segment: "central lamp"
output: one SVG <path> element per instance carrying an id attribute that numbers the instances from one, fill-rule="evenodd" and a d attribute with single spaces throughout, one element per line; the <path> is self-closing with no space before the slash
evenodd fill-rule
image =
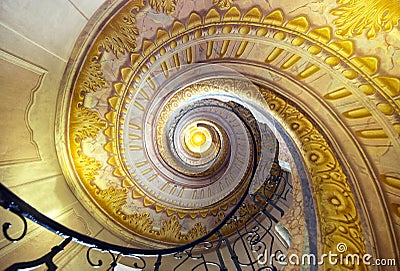
<path id="1" fill-rule="evenodd" d="M 195 124 L 191 124 L 184 132 L 184 141 L 186 146 L 191 152 L 200 154 L 206 152 L 209 148 L 212 142 L 212 138 L 210 133 L 207 128 L 203 127 L 200 127 Z"/>

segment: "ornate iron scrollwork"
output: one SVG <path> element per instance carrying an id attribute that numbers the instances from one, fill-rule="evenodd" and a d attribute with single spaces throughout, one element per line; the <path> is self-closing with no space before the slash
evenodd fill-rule
<path id="1" fill-rule="evenodd" d="M 103 261 L 100 259 L 95 263 L 91 260 L 90 253 L 92 250 L 97 249 L 94 247 L 89 247 L 86 254 L 87 261 L 92 267 L 97 268 L 102 266 L 103 265 Z M 107 271 L 111 270 L 115 270 L 114 269 L 121 254 L 119 254 L 116 256 L 110 251 L 105 251 L 107 252 L 111 255 L 112 259 L 112 262 L 111 262 Z"/>
<path id="2" fill-rule="evenodd" d="M 175 252 L 171 255 L 170 251 L 164 250 L 153 254 L 156 259 L 154 266 L 155 271 L 161 270 L 163 264 L 162 260 L 166 257 L 173 257 L 175 264 L 167 267 L 174 271 L 189 270 L 195 271 L 202 270 L 212 270 L 227 271 L 227 260 L 231 261 L 236 270 L 255 270 L 259 271 L 266 270 L 278 270 L 273 256 L 283 252 L 279 249 L 273 251 L 274 244 L 277 238 L 272 234 L 273 226 L 279 219 L 270 213 L 274 210 L 282 217 L 284 210 L 279 206 L 279 202 L 288 200 L 292 187 L 284 172 L 279 168 L 278 174 L 272 175 L 266 180 L 265 184 L 273 184 L 274 188 L 265 186 L 254 194 L 246 194 L 247 198 L 252 200 L 258 208 L 257 213 L 252 213 L 246 208 L 241 208 L 225 221 L 223 227 L 234 227 L 234 234 L 229 237 L 223 236 L 218 229 L 214 234 L 214 240 L 198 242 Z M 90 243 L 86 240 L 82 243 L 89 246 L 86 253 L 87 263 L 95 269 L 103 265 L 103 259 L 93 260 L 91 253 L 94 249 L 102 253 L 108 253 L 111 257 L 111 261 L 107 270 L 114 270 L 119 260 L 123 257 L 128 257 L 136 260 L 131 266 L 137 269 L 143 270 L 147 267 L 146 258 L 139 256 L 140 252 L 149 253 L 149 251 L 124 248 L 116 246 L 107 246 L 101 246 L 102 242 L 96 245 Z M 21 268 L 35 267 L 45 264 L 49 270 L 56 270 L 57 268 L 53 261 L 54 256 L 64 250 L 65 246 L 72 241 L 82 241 L 82 237 L 78 234 L 74 237 L 63 235 L 66 239 L 59 245 L 52 248 L 50 252 L 38 259 L 33 261 L 17 263 L 7 268 L 6 271 L 17 270 Z M 16 214 L 26 223 L 25 216 L 29 218 L 37 217 L 36 210 L 32 208 L 31 213 L 26 212 L 24 203 L 19 205 L 14 203 L 12 212 Z M 11 238 L 7 232 L 10 223 L 3 223 L 3 231 L 7 239 L 14 242 L 20 240 L 26 235 L 27 227 L 25 227 L 22 235 L 16 238 Z M 2 198 L 1 203 L 3 207 L 8 205 L 8 201 L 3 196 L 7 189 L 1 185 L 0 189 Z M 241 220 L 245 218 L 245 223 L 241 226 Z M 47 221 L 40 220 L 39 224 L 43 224 Z M 274 197 L 266 197 L 267 193 Z M 246 205 L 242 202 L 238 207 Z M 266 255 L 270 260 L 263 259 Z M 10 191 L 8 197 L 13 197 Z M 10 202 L 16 202 L 14 198 Z M 260 262 L 266 263 L 260 266 Z M 228 260 L 225 256 L 230 255 Z"/>
<path id="3" fill-rule="evenodd" d="M 45 264 L 49 270 L 56 270 L 57 268 L 53 261 L 54 256 L 64 250 L 67 244 L 72 241 L 88 247 L 86 254 L 86 260 L 91 267 L 96 268 L 103 265 L 103 259 L 93 260 L 92 251 L 96 250 L 102 253 L 108 253 L 111 257 L 111 261 L 107 270 L 114 270 L 121 258 L 128 257 L 136 260 L 132 265 L 136 269 L 144 270 L 147 265 L 146 258 L 141 256 L 153 256 L 154 270 L 165 270 L 162 260 L 170 256 L 168 269 L 176 271 L 189 270 L 195 271 L 204 270 L 212 270 L 227 271 L 229 266 L 233 265 L 236 270 L 278 270 L 272 256 L 283 252 L 275 247 L 276 238 L 273 233 L 274 225 L 284 213 L 284 208 L 279 204 L 288 200 L 292 187 L 288 179 L 288 175 L 279 166 L 276 158 L 270 175 L 259 189 L 253 194 L 249 194 L 249 186 L 233 210 L 225 217 L 206 235 L 191 243 L 170 249 L 154 250 L 146 250 L 134 248 L 129 248 L 104 242 L 79 233 L 67 228 L 45 216 L 19 198 L 0 183 L 0 205 L 18 216 L 22 219 L 24 228 L 22 234 L 17 237 L 11 237 L 8 231 L 12 223 L 3 223 L 3 234 L 10 241 L 15 242 L 20 240 L 27 234 L 27 218 L 66 239 L 63 242 L 52 248 L 50 252 L 33 261 L 16 263 L 5 269 L 8 271 L 39 266 Z M 268 263 L 260 264 L 260 260 L 264 260 L 264 256 L 272 257 Z M 220 233 L 230 227 L 229 235 Z M 252 173 L 253 179 L 256 169 L 255 164 Z M 278 145 L 275 151 L 278 152 Z"/>
<path id="4" fill-rule="evenodd" d="M 23 228 L 22 232 L 19 237 L 11 237 L 8 232 L 9 228 L 13 227 L 12 226 L 12 224 L 8 222 L 5 222 L 2 226 L 3 233 L 6 239 L 13 242 L 16 242 L 24 238 L 27 232 L 28 227 L 27 224 L 25 217 L 18 213 L 11 210 L 11 211 L 21 219 L 23 223 Z"/>

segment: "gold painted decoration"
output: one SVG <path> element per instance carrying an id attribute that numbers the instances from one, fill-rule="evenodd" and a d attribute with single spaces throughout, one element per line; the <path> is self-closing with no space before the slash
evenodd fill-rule
<path id="1" fill-rule="evenodd" d="M 101 119 L 97 112 L 91 111 L 86 107 L 82 107 L 72 111 L 70 118 L 71 127 L 70 131 L 70 135 L 75 141 L 79 140 L 83 140 L 89 138 L 96 138 L 99 132 L 103 130 L 106 124 L 104 120 Z"/>
<path id="2" fill-rule="evenodd" d="M 366 140 L 399 146 L 399 127 L 392 124 L 400 112 L 398 101 L 400 81 L 398 77 L 380 73 L 379 60 L 373 56 L 361 56 L 355 53 L 355 42 L 351 40 L 335 40 L 331 26 L 316 27 L 306 16 L 287 18 L 281 9 L 266 11 L 256 7 L 245 12 L 234 6 L 223 12 L 213 8 L 201 15 L 197 12 L 190 13 L 186 20 L 175 20 L 169 25 L 146 34 L 153 40 L 142 39 L 142 45 L 135 45 L 140 34 L 135 27 L 135 14 L 142 6 L 134 1 L 120 11 L 126 15 L 114 16 L 99 34 L 74 82 L 70 108 L 68 112 L 69 146 L 68 151 L 78 178 L 72 186 L 81 188 L 80 196 L 86 198 L 90 205 L 100 205 L 111 212 L 98 215 L 100 220 L 106 221 L 111 217 L 113 221 L 108 223 L 112 231 L 129 240 L 133 235 L 140 244 L 150 245 L 154 239 L 165 245 L 187 242 L 207 233 L 235 203 L 241 190 L 234 190 L 230 197 L 219 199 L 203 206 L 196 206 L 195 202 L 208 198 L 212 199 L 216 190 L 186 187 L 176 181 L 162 182 L 163 178 L 173 176 L 159 170 L 168 158 L 148 155 L 157 152 L 156 143 L 178 138 L 176 144 L 186 146 L 182 151 L 195 150 L 188 142 L 201 146 L 218 134 L 218 125 L 213 133 L 210 129 L 212 122 L 193 121 L 195 131 L 203 131 L 204 138 L 189 133 L 188 137 L 168 137 L 168 131 L 165 127 L 183 103 L 194 103 L 195 89 L 198 85 L 184 81 L 185 77 L 179 77 L 188 65 L 201 62 L 211 67 L 211 63 L 220 63 L 251 72 L 252 66 L 264 69 L 253 80 L 263 81 L 280 91 L 285 88 L 279 82 L 287 83 L 300 94 L 307 93 L 337 114 L 339 121 L 355 123 L 364 120 L 373 124 L 365 130 L 356 125 L 349 127 L 350 131 L 361 144 Z M 243 96 L 255 97 L 261 94 L 263 99 L 254 102 L 281 122 L 297 145 L 310 175 L 315 199 L 323 252 L 334 251 L 338 242 L 344 242 L 356 253 L 365 253 L 365 240 L 354 196 L 335 151 L 311 117 L 307 117 L 293 104 L 264 88 L 253 92 L 246 92 L 246 86 L 241 88 L 242 81 L 225 79 L 218 82 L 231 89 L 239 89 Z M 372 34 L 380 29 L 367 25 L 355 30 L 338 20 L 338 25 L 342 27 L 341 38 L 346 38 L 367 28 Z M 177 1 L 149 1 L 150 5 L 157 10 L 172 14 Z M 217 184 L 218 191 L 228 187 L 234 177 L 227 175 L 225 180 Z M 166 85 L 171 88 L 180 88 L 176 96 L 162 88 Z M 217 1 L 221 9 L 229 6 L 232 1 Z M 89 97 L 99 99 L 97 106 L 89 106 Z M 107 206 L 105 202 L 114 194 L 118 200 Z M 344 109 L 336 105 L 340 102 L 355 105 Z M 175 85 L 173 80 L 178 76 L 185 85 Z M 111 67 L 115 70 L 116 77 L 109 81 Z M 250 216 L 255 206 L 245 205 Z M 213 87 L 205 88 L 202 93 L 213 93 Z M 348 1 L 342 5 L 351 6 L 359 1 Z M 119 32 L 126 22 L 130 30 Z M 243 151 L 243 155 L 251 160 L 251 154 Z M 231 166 L 239 168 L 249 161 Z M 179 117 L 173 124 L 179 128 Z M 88 149 L 98 155 L 90 156 Z M 114 36 L 119 37 L 117 41 L 111 41 Z M 160 134 L 153 133 L 153 126 Z M 384 178 L 392 184 L 393 179 Z M 225 135 L 220 132 L 222 141 Z"/>
<path id="3" fill-rule="evenodd" d="M 399 218 L 400 218 L 400 204 L 393 203 L 392 205 L 391 203 L 391 208 L 393 213 Z"/>
<path id="4" fill-rule="evenodd" d="M 83 70 L 76 86 L 83 84 L 86 88 L 84 93 L 77 91 L 73 103 L 71 117 L 71 139 L 77 138 L 74 153 L 77 171 L 92 198 L 107 210 L 112 217 L 127 226 L 130 231 L 139 231 L 140 235 L 153 239 L 159 239 L 165 242 L 186 242 L 207 232 L 206 227 L 199 223 L 193 223 L 193 229 L 189 228 L 186 235 L 180 226 L 181 219 L 189 215 L 193 219 L 197 217 L 206 218 L 210 215 L 215 216 L 218 210 L 229 211 L 228 204 L 223 203 L 210 209 L 186 210 L 159 204 L 152 191 L 148 194 L 143 192 L 140 179 L 137 179 L 136 174 L 127 175 L 119 156 L 118 146 L 114 140 L 119 137 L 114 134 L 121 131 L 117 128 L 123 119 L 118 116 L 120 108 L 124 103 L 129 103 L 130 99 L 124 98 L 124 83 L 128 82 L 133 74 L 131 68 L 121 68 L 122 82 L 113 84 L 113 89 L 117 95 L 107 98 L 111 111 L 106 112 L 100 108 L 87 108 L 91 105 L 88 98 L 96 96 L 89 91 L 108 91 L 110 84 L 104 84 L 104 75 L 101 71 L 100 61 L 97 56 L 90 59 L 87 72 Z M 147 221 L 144 228 L 137 226 L 130 217 L 141 214 L 130 214 L 126 206 L 132 204 L 127 198 L 132 194 L 132 201 L 142 201 L 143 206 L 158 212 L 162 212 L 171 218 L 161 220 L 161 228 L 155 228 L 154 215 L 147 216 L 141 216 Z M 84 154 L 90 144 L 86 139 L 90 138 L 103 143 L 103 149 L 112 155 L 102 158 L 101 162 Z M 99 35 L 98 46 L 107 51 L 112 51 L 119 59 L 129 48 L 123 43 L 107 44 L 108 40 L 102 41 L 104 33 Z M 149 173 L 148 182 L 153 182 L 158 178 L 158 174 L 143 161 L 135 164 L 140 168 L 142 176 Z M 129 134 L 129 138 L 134 141 L 142 139 L 141 132 L 142 127 L 134 123 L 129 123 L 129 129 L 134 129 Z M 122 12 L 122 15 L 114 17 L 111 26 L 106 30 L 115 29 L 119 22 L 115 18 L 122 18 L 126 22 L 134 22 L 134 18 L 130 16 L 128 21 L 126 15 L 131 13 Z M 98 171 L 108 167 L 105 162 L 112 167 L 112 176 L 108 176 L 109 180 L 100 175 Z M 139 111 L 144 112 L 146 107 L 145 103 L 138 101 L 132 103 Z M 177 193 L 182 196 L 183 189 L 177 190 L 175 185 L 168 188 L 170 195 Z M 151 93 L 144 89 L 140 89 L 139 93 L 145 100 L 149 100 Z M 130 151 L 139 151 L 143 148 L 140 143 L 129 145 Z M 192 198 L 203 197 L 203 194 L 213 195 L 209 191 L 202 191 L 193 194 Z M 143 52 L 148 52 L 150 42 L 145 40 L 142 47 Z M 237 195 L 224 200 L 231 203 L 231 207 L 238 199 Z M 180 33 L 179 24 L 174 24 L 172 33 Z M 115 185 L 116 178 L 120 179 L 121 189 L 119 185 L 109 187 L 109 183 Z M 100 118 L 97 112 L 103 112 L 106 123 L 105 125 L 104 119 Z M 149 77 L 147 83 L 154 88 Z M 104 137 L 98 136 L 102 129 Z M 179 234 L 170 231 L 179 229 Z M 142 185 L 143 189 L 147 189 L 147 185 Z M 176 64 L 178 56 L 174 56 Z M 172 205 L 178 204 L 172 200 Z M 111 197 L 115 197 L 115 204 Z M 225 186 L 220 184 L 221 188 Z M 245 171 L 249 172 L 250 168 Z"/>
<path id="5" fill-rule="evenodd" d="M 99 170 L 101 169 L 102 165 L 101 163 L 94 158 L 93 157 L 89 157 L 84 154 L 77 154 L 75 160 L 76 158 L 76 169 L 80 176 L 82 182 L 88 186 L 92 186 L 92 181 L 94 181 L 95 180 Z"/>
<path id="6" fill-rule="evenodd" d="M 82 77 L 86 80 L 80 82 L 79 87 L 81 90 L 87 93 L 91 91 L 95 91 L 102 88 L 106 86 L 106 83 L 101 70 L 101 66 L 98 60 L 98 56 L 93 55 L 88 57 L 91 59 L 86 69 L 83 70 L 84 76 Z"/>
<path id="7" fill-rule="evenodd" d="M 378 33 L 382 31 L 389 32 L 399 25 L 400 15 L 400 2 L 397 0 L 336 0 L 339 6 L 330 12 L 337 17 L 339 17 L 332 22 L 338 27 L 335 32 L 336 36 L 344 39 L 361 35 L 365 33 L 368 39 L 374 39 Z"/>
<path id="8" fill-rule="evenodd" d="M 385 184 L 390 186 L 395 189 L 400 190 L 400 176 L 395 176 L 397 175 L 392 173 L 392 174 L 388 173 L 390 174 L 382 174 L 380 177 L 380 178 Z"/>
<path id="9" fill-rule="evenodd" d="M 349 249 L 349 252 L 360 255 L 365 255 L 366 251 L 365 241 L 363 234 L 360 217 L 359 217 L 353 194 L 351 190 L 346 176 L 332 150 L 325 138 L 305 115 L 281 97 L 266 89 L 260 88 L 274 115 L 286 129 L 301 150 L 301 154 L 311 177 L 315 200 L 321 232 L 322 253 L 336 252 L 337 244 L 342 243 L 346 244 Z M 352 270 L 368 270 L 367 266 L 362 264 L 358 266 L 353 266 Z M 332 268 L 331 263 L 325 262 L 323 266 L 327 269 Z"/>
<path id="10" fill-rule="evenodd" d="M 164 12 L 168 14 L 172 13 L 175 11 L 176 3 L 180 0 L 149 0 L 149 4 L 150 4 L 152 8 L 157 10 L 157 12 Z"/>
<path id="11" fill-rule="evenodd" d="M 99 43 L 98 46 L 102 48 L 106 51 L 112 51 L 118 59 L 122 55 L 133 51 L 136 47 L 136 39 L 139 32 L 136 26 L 136 21 L 134 11 L 139 11 L 144 5 L 144 1 L 142 0 L 129 1 L 122 11 L 118 12 L 108 23 L 105 29 L 101 33 L 98 39 Z"/>
<path id="12" fill-rule="evenodd" d="M 230 8 L 233 2 L 233 0 L 214 0 L 214 5 L 218 5 L 220 9 L 224 10 Z"/>

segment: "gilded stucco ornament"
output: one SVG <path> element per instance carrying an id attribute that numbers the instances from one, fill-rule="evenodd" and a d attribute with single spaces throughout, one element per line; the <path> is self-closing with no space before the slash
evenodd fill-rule
<path id="1" fill-rule="evenodd" d="M 155 9 L 159 12 L 164 12 L 168 14 L 173 13 L 175 10 L 176 5 L 179 0 L 149 0 L 149 5 L 150 3 L 151 7 Z"/>
<path id="2" fill-rule="evenodd" d="M 220 9 L 224 10 L 230 8 L 233 2 L 233 0 L 214 0 L 214 5 L 218 5 Z"/>
<path id="3" fill-rule="evenodd" d="M 164 12 L 168 14 L 175 12 L 176 4 L 177 4 L 179 0 L 149 0 L 149 3 L 151 7 L 159 12 Z M 230 8 L 232 3 L 233 3 L 233 0 L 214 0 L 214 5 L 218 5 L 222 10 Z"/>
<path id="4" fill-rule="evenodd" d="M 154 64 L 167 79 L 171 76 L 171 68 L 178 68 L 198 60 L 202 61 L 227 59 L 252 62 L 272 69 L 304 86 L 312 85 L 313 80 L 328 71 L 337 77 L 337 88 L 315 94 L 322 101 L 333 106 L 337 100 L 344 101 L 356 97 L 365 102 L 364 106 L 350 109 L 341 116 L 345 119 L 350 120 L 366 117 L 380 120 L 374 128 L 364 129 L 355 125 L 352 132 L 360 139 L 387 139 L 398 145 L 399 126 L 391 121 L 400 112 L 398 102 L 400 80 L 396 77 L 379 74 L 379 62 L 376 57 L 355 55 L 353 40 L 332 40 L 332 30 L 330 26 L 312 27 L 306 16 L 286 20 L 282 10 L 275 10 L 265 14 L 258 7 L 243 13 L 235 6 L 224 12 L 212 8 L 204 16 L 192 11 L 186 22 L 175 21 L 169 29 L 158 29 L 153 40 L 143 40 L 141 47 L 134 44 L 136 32 L 132 10 L 139 10 L 141 5 L 133 4 L 124 9 L 130 16 L 114 17 L 112 26 L 105 28 L 90 51 L 75 84 L 70 113 L 70 152 L 77 174 L 83 183 L 83 187 L 94 201 L 101 202 L 114 196 L 118 201 L 109 206 L 111 215 L 130 230 L 150 238 L 155 236 L 166 242 L 185 242 L 207 230 L 196 222 L 184 234 L 175 232 L 177 228 L 181 229 L 180 219 L 214 216 L 227 209 L 230 203 L 211 210 L 189 212 L 160 205 L 136 186 L 133 180 L 127 175 L 118 149 L 119 127 L 125 109 L 122 104 L 131 102 L 128 94 L 134 94 L 142 99 L 136 101 L 137 112 L 142 112 L 156 87 L 150 76 L 141 86 L 146 86 L 148 90 L 136 89 L 131 86 L 140 81 Z M 354 197 L 340 163 L 327 140 L 310 119 L 292 104 L 262 88 L 260 92 L 275 116 L 287 129 L 299 148 L 311 176 L 320 227 L 323 252 L 334 251 L 338 242 L 344 242 L 356 253 L 365 253 L 365 244 L 359 216 Z M 119 58 L 127 57 L 126 62 L 120 65 L 120 74 L 109 83 L 105 62 L 100 60 L 102 50 Z M 82 143 L 85 147 L 89 138 L 97 140 L 108 153 L 106 157 L 96 160 L 87 153 L 82 153 Z M 109 96 L 103 108 L 85 107 L 85 99 L 97 91 L 106 91 Z M 93 185 L 105 168 L 113 170 L 110 179 L 104 181 L 116 186 L 113 188 L 102 189 Z M 115 25 L 126 21 L 131 30 L 116 43 L 110 44 L 108 37 L 112 37 L 118 29 Z M 121 213 L 126 205 L 139 203 L 150 208 L 152 213 Z M 172 6 L 162 1 L 153 1 L 152 6 L 173 11 Z M 154 229 L 153 214 L 160 214 L 159 228 Z M 254 47 L 265 53 L 261 56 L 251 51 Z M 174 187 L 166 186 L 166 190 L 175 193 Z M 133 123 L 131 128 L 141 130 L 137 123 Z M 133 139 L 138 141 L 138 134 L 132 134 Z M 218 35 L 225 35 L 225 40 L 218 39 Z M 198 55 L 200 46 L 205 55 Z M 142 146 L 134 145 L 133 150 Z M 148 164 L 142 163 L 139 168 Z M 365 267 L 355 267 L 361 270 Z M 366 99 L 373 96 L 371 101 Z"/>
<path id="5" fill-rule="evenodd" d="M 366 33 L 368 39 L 373 39 L 376 37 L 377 33 L 382 31 L 389 32 L 399 25 L 400 15 L 400 2 L 397 0 L 337 0 L 339 6 L 331 11 L 332 14 L 339 17 L 333 21 L 337 28 L 335 32 L 336 36 L 344 39 L 361 35 Z"/>
<path id="6" fill-rule="evenodd" d="M 177 221 L 175 215 L 170 219 L 164 220 L 162 226 L 158 231 L 153 229 L 153 221 L 148 213 L 140 213 L 134 212 L 128 215 L 121 215 L 120 210 L 126 203 L 126 199 L 128 195 L 128 189 L 124 188 L 119 189 L 112 186 L 105 189 L 101 189 L 93 183 L 99 176 L 99 171 L 104 166 L 104 162 L 100 162 L 93 157 L 91 153 L 85 154 L 83 150 L 84 141 L 90 139 L 95 140 L 106 127 L 106 122 L 110 117 L 110 113 L 103 118 L 98 109 L 84 106 L 87 104 L 85 93 L 100 91 L 108 87 L 99 59 L 100 53 L 103 50 L 111 52 L 118 58 L 125 54 L 134 50 L 136 46 L 136 36 L 138 33 L 135 24 L 135 20 L 134 11 L 139 10 L 142 6 L 141 1 L 137 2 L 133 1 L 114 17 L 101 33 L 89 53 L 88 61 L 86 61 L 76 83 L 71 106 L 70 123 L 69 131 L 71 155 L 75 162 L 75 168 L 82 181 L 83 185 L 89 193 L 91 197 L 101 205 L 113 217 L 122 221 L 126 221 L 132 230 L 137 232 L 146 237 L 159 239 L 176 243 L 186 242 L 205 234 L 206 230 L 199 224 L 195 224 L 192 230 L 187 231 L 187 235 L 180 233 L 176 233 L 177 226 L 176 225 Z"/>
<path id="7" fill-rule="evenodd" d="M 338 243 L 343 243 L 347 245 L 350 253 L 361 255 L 366 253 L 360 218 L 355 204 L 355 200 L 346 177 L 338 161 L 328 143 L 324 137 L 306 116 L 292 105 L 280 97 L 268 90 L 261 88 L 260 90 L 263 94 L 273 113 L 286 129 L 301 150 L 302 157 L 311 176 L 318 216 L 321 229 L 321 233 L 322 253 L 336 253 L 336 247 Z M 357 266 L 353 266 L 353 270 L 367 270 L 367 266 L 363 265 Z M 329 269 L 330 263 L 325 262 L 325 267 Z"/>

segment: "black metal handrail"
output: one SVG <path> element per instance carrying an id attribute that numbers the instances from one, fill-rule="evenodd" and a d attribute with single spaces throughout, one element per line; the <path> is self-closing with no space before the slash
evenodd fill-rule
<path id="1" fill-rule="evenodd" d="M 112 257 L 112 261 L 107 270 L 113 270 L 120 256 L 126 256 L 133 257 L 139 260 L 139 263 L 135 263 L 133 266 L 140 269 L 144 269 L 146 265 L 146 261 L 139 255 L 151 255 L 157 257 L 153 271 L 159 271 L 162 261 L 162 257 L 174 253 L 175 258 L 183 259 L 173 270 L 178 271 L 181 265 L 189 259 L 194 259 L 199 262 L 197 266 L 210 264 L 203 256 L 199 257 L 193 256 L 193 249 L 204 241 L 210 234 L 189 244 L 171 249 L 151 250 L 145 250 L 133 248 L 128 248 L 107 243 L 79 233 L 69 229 L 46 217 L 23 201 L 13 193 L 0 183 L 0 205 L 21 217 L 26 225 L 25 217 L 65 238 L 61 244 L 52 248 L 50 252 L 34 261 L 17 263 L 7 268 L 6 271 L 18 270 L 22 268 L 35 266 L 46 264 L 49 270 L 56 270 L 57 268 L 53 262 L 53 258 L 57 253 L 61 252 L 68 243 L 72 241 L 88 246 L 87 255 L 87 261 L 93 267 L 99 267 L 104 263 L 100 260 L 95 264 L 90 258 L 90 252 L 94 249 L 108 252 Z M 268 255 L 272 255 L 273 237 L 270 244 L 266 245 L 262 240 L 266 235 L 272 236 L 270 232 L 272 228 L 272 224 L 278 221 L 273 215 L 269 214 L 268 206 L 278 209 L 281 217 L 283 214 L 279 207 L 276 208 L 276 203 L 284 197 L 286 201 L 286 195 L 291 190 L 291 186 L 288 182 L 282 175 L 281 169 L 277 175 L 270 175 L 266 182 L 273 183 L 283 182 L 284 189 L 278 194 L 273 195 L 275 199 L 270 200 L 265 200 L 263 205 L 259 203 L 260 198 L 266 199 L 261 190 L 254 194 L 246 194 L 245 197 L 250 197 L 256 204 L 259 208 L 258 212 L 247 219 L 244 232 L 242 233 L 237 221 L 241 218 L 237 213 L 237 209 L 243 206 L 243 202 L 238 204 L 235 212 L 232 216 L 228 216 L 221 222 L 223 227 L 233 223 L 237 237 L 232 244 L 228 237 L 222 237 L 220 232 L 221 228 L 214 231 L 218 238 L 214 245 L 214 249 L 218 259 L 219 263 L 211 263 L 219 266 L 219 270 L 224 271 L 228 270 L 225 265 L 222 255 L 221 248 L 225 243 L 236 270 L 242 270 L 241 266 L 252 266 L 256 264 L 256 260 L 251 258 L 247 251 L 246 257 L 249 263 L 240 260 L 235 250 L 236 243 L 248 235 L 246 239 L 252 251 L 257 251 L 263 248 L 264 250 L 268 248 Z M 24 228 L 22 235 L 16 238 L 9 237 L 7 230 L 11 224 L 5 223 L 3 226 L 3 233 L 8 240 L 15 241 L 21 240 L 26 233 L 26 228 Z M 251 270 L 277 270 L 275 266 L 271 266 Z M 255 224 L 250 230 L 246 225 L 251 223 Z M 61 227 L 64 232 L 54 232 Z M 261 220 L 259 215 L 264 215 Z M 263 234 L 258 232 L 263 230 Z M 94 243 L 89 243 L 91 239 Z M 213 246 L 210 242 L 210 247 Z"/>
<path id="2" fill-rule="evenodd" d="M 92 237 L 80 233 L 66 227 L 44 215 L 21 199 L 2 184 L 0 182 L 0 205 L 20 217 L 24 222 L 22 234 L 16 238 L 11 237 L 8 233 L 11 223 L 3 223 L 3 234 L 9 240 L 15 242 L 20 240 L 27 234 L 27 227 L 26 218 L 66 239 L 61 244 L 52 248 L 50 252 L 38 259 L 33 261 L 14 264 L 6 269 L 6 271 L 17 270 L 21 268 L 31 267 L 46 264 L 49 270 L 56 270 L 57 266 L 53 263 L 53 259 L 56 254 L 62 251 L 67 244 L 72 241 L 88 247 L 87 254 L 87 261 L 93 267 L 97 267 L 102 265 L 101 259 L 95 264 L 90 258 L 90 251 L 97 250 L 109 253 L 113 259 L 108 270 L 113 270 L 120 256 L 124 256 L 133 257 L 139 259 L 139 263 L 135 263 L 134 267 L 141 269 L 145 269 L 146 261 L 140 256 L 152 256 L 157 257 L 153 270 L 157 271 L 160 267 L 162 258 L 167 255 L 173 255 L 177 258 L 183 259 L 181 264 L 177 265 L 173 270 L 178 270 L 185 261 L 189 259 L 195 259 L 200 262 L 192 270 L 202 265 L 205 267 L 209 264 L 219 266 L 219 270 L 227 270 L 220 250 L 222 245 L 225 244 L 230 254 L 236 270 L 242 270 L 240 266 L 253 266 L 255 262 L 252 260 L 247 264 L 240 261 L 235 251 L 237 238 L 232 247 L 228 237 L 222 237 L 220 232 L 222 228 L 230 223 L 234 224 L 235 231 L 241 239 L 246 234 L 254 235 L 249 243 L 254 251 L 254 246 L 260 247 L 261 242 L 260 237 L 268 234 L 272 236 L 270 232 L 273 223 L 278 221 L 274 216 L 270 214 L 266 207 L 267 205 L 279 211 L 282 217 L 284 211 L 274 204 L 282 197 L 284 191 L 278 195 L 274 195 L 275 191 L 268 191 L 277 199 L 271 200 L 264 196 L 266 192 L 260 192 L 250 195 L 249 191 L 251 180 L 247 185 L 244 193 L 238 202 L 227 215 L 223 218 L 219 224 L 208 233 L 200 238 L 189 243 L 171 248 L 159 249 L 146 249 L 130 248 L 102 241 Z M 259 222 L 255 216 L 250 218 L 258 226 L 250 231 L 246 228 L 246 233 L 241 233 L 237 222 L 239 217 L 236 214 L 248 196 L 259 208 L 258 214 L 263 214 L 268 220 L 270 225 L 266 227 Z M 193 256 L 193 249 L 201 244 L 207 244 L 215 249 L 219 263 L 206 261 L 203 254 L 198 257 Z M 240 114 L 237 114 L 242 120 L 251 135 L 254 152 L 254 156 L 253 167 L 251 173 L 251 179 L 252 181 L 256 172 L 258 159 L 256 139 L 252 132 L 251 126 L 244 120 Z M 279 174 L 272 174 L 265 182 L 274 182 L 281 181 L 282 177 L 282 173 L 276 155 L 274 163 L 279 167 Z M 206 241 L 213 236 L 217 236 L 216 246 Z M 276 266 L 272 265 L 268 269 L 262 268 L 257 270 L 276 270 Z M 261 229 L 265 231 L 261 236 L 257 231 Z M 264 198 L 264 204 L 259 203 L 260 198 Z M 277 146 L 276 154 L 280 151 Z M 287 181 L 285 180 L 285 188 Z"/>

